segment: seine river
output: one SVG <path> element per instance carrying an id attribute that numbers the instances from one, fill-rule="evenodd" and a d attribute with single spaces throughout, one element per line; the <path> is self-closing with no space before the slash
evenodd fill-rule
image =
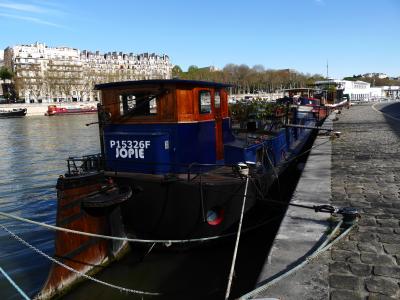
<path id="1" fill-rule="evenodd" d="M 98 129 L 97 125 L 85 126 L 85 124 L 97 120 L 97 114 L 89 115 L 65 116 L 48 117 L 38 116 L 20 118 L 0 119 L 0 211 L 51 224 L 55 224 L 56 207 L 56 192 L 55 185 L 58 176 L 66 172 L 66 157 L 71 156 L 99 153 Z M 0 265 L 29 296 L 33 296 L 40 288 L 46 278 L 50 265 L 46 259 L 18 242 L 2 229 L 0 229 Z M 54 253 L 54 232 L 32 225 L 0 217 L 0 223 L 8 228 L 39 249 L 50 255 Z M 0 299 L 21 299 L 14 289 L 2 275 L 0 275 Z"/>
<path id="2" fill-rule="evenodd" d="M 58 176 L 65 173 L 67 157 L 99 153 L 98 125 L 86 126 L 84 124 L 96 121 L 97 115 L 92 115 L 62 116 L 49 117 L 37 116 L 0 120 L 0 211 L 51 224 L 55 224 L 57 204 L 55 187 Z M 100 279 L 130 288 L 148 290 L 169 292 L 169 296 L 157 299 L 220 299 L 224 295 L 230 264 L 232 259 L 233 241 L 215 248 L 192 251 L 179 251 L 175 253 L 165 253 L 154 250 L 144 260 L 143 250 L 135 251 L 111 268 L 104 270 L 100 275 Z M 0 265 L 31 298 L 40 290 L 49 272 L 50 262 L 16 240 L 0 227 Z M 269 247 L 264 231 L 264 238 L 260 239 L 252 235 L 245 237 L 242 242 L 249 238 L 249 244 L 242 243 L 237 266 L 239 272 L 242 276 L 241 285 L 236 285 L 234 293 L 239 294 L 253 286 L 257 276 L 255 270 L 261 266 Z M 34 225 L 0 217 L 0 223 L 33 245 L 51 256 L 54 252 L 54 232 Z M 87 282 L 67 295 L 65 299 L 132 299 L 132 295 L 122 294 L 94 283 Z M 0 299 L 22 299 L 19 295 L 4 277 L 0 274 Z"/>
<path id="3" fill-rule="evenodd" d="M 55 225 L 55 219 L 57 206 L 55 185 L 58 176 L 65 173 L 67 157 L 99 153 L 98 125 L 86 126 L 84 124 L 96 121 L 97 115 L 87 115 L 46 117 L 42 116 L 10 119 L 0 119 L 0 211 Z M 234 239 L 220 244 L 216 247 L 207 247 L 185 251 L 159 251 L 155 249 L 146 255 L 147 249 L 133 249 L 130 255 L 102 271 L 98 276 L 102 280 L 133 289 L 166 293 L 162 296 L 155 299 L 222 299 L 225 293 L 226 285 L 232 258 Z M 242 236 L 235 272 L 236 283 L 233 287 L 232 296 L 236 297 L 250 290 L 255 284 L 284 211 L 277 208 L 270 208 L 261 214 L 277 222 L 270 222 Z M 50 266 L 49 261 L 17 241 L 0 227 L 0 265 L 29 296 L 33 297 L 41 288 L 47 276 Z M 54 252 L 54 232 L 40 227 L 0 217 L 0 223 L 33 245 L 51 256 Z M 63 300 L 74 299 L 141 299 L 143 298 L 125 294 L 87 281 L 65 296 Z M 4 277 L 0 274 L 0 299 L 22 299 L 19 295 Z M 282 198 L 289 199 L 300 172 L 294 167 L 282 181 L 287 184 Z"/>

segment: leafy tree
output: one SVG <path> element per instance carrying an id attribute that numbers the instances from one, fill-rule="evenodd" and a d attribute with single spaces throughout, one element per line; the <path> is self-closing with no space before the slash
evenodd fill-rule
<path id="1" fill-rule="evenodd" d="M 257 64 L 253 66 L 252 69 L 256 72 L 260 73 L 265 71 L 265 70 L 264 66 L 260 64 Z"/>
<path id="2" fill-rule="evenodd" d="M 194 65 L 192 65 L 188 67 L 188 71 L 189 73 L 194 72 L 195 72 L 199 69 L 198 66 Z"/>
<path id="3" fill-rule="evenodd" d="M 2 80 L 11 79 L 13 78 L 13 74 L 10 70 L 5 67 L 1 67 L 0 70 L 0 79 Z"/>
<path id="4" fill-rule="evenodd" d="M 194 65 L 190 66 L 187 72 L 180 73 L 179 77 L 183 79 L 212 81 L 229 83 L 234 86 L 229 91 L 234 94 L 243 93 L 273 92 L 279 89 L 301 87 L 306 87 L 314 84 L 315 81 L 323 79 L 322 75 L 316 74 L 313 75 L 300 73 L 289 69 L 283 70 L 274 70 L 266 69 L 261 65 L 256 65 L 251 68 L 244 64 L 238 65 L 230 63 L 226 65 L 222 70 L 216 71 L 209 68 L 199 68 Z"/>
<path id="5" fill-rule="evenodd" d="M 182 72 L 183 72 L 180 66 L 176 65 L 175 65 L 172 70 L 172 76 L 175 77 L 179 77 Z"/>

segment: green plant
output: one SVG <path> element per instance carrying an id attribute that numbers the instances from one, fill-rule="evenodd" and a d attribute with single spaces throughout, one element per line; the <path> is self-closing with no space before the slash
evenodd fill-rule
<path id="1" fill-rule="evenodd" d="M 232 118 L 242 123 L 247 121 L 251 119 L 260 121 L 264 123 L 274 117 L 280 113 L 286 113 L 287 106 L 281 104 L 273 103 L 260 99 L 254 99 L 250 100 L 244 100 L 238 101 L 230 106 L 230 110 Z"/>

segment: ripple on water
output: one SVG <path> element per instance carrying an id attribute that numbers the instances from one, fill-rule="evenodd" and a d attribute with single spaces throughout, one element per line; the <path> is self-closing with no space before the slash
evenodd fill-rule
<path id="1" fill-rule="evenodd" d="M 0 211 L 14 214 L 23 217 L 54 225 L 57 205 L 55 188 L 57 177 L 66 171 L 66 157 L 77 155 L 99 153 L 98 130 L 96 126 L 85 127 L 85 123 L 94 122 L 97 116 L 91 115 L 56 117 L 57 118 L 37 117 L 29 117 L 17 119 L 1 119 L 0 144 Z M 0 229 L 0 265 L 17 283 L 27 294 L 32 296 L 39 291 L 47 276 L 50 266 L 49 261 L 31 250 L 12 238 L 8 233 Z M 53 256 L 54 248 L 54 232 L 34 225 L 0 217 L 0 223 L 19 235 L 25 240 L 47 254 Z M 17 293 L 6 280 L 0 280 L 1 299 L 21 299 Z"/>

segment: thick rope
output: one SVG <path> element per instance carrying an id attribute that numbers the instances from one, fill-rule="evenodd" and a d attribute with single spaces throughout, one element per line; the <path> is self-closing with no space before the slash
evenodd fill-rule
<path id="1" fill-rule="evenodd" d="M 0 224 L 0 227 L 7 232 L 14 238 L 18 241 L 42 256 L 43 256 L 54 263 L 68 270 L 85 278 L 105 286 L 115 289 L 119 290 L 120 292 L 124 292 L 142 295 L 158 296 L 163 294 L 159 293 L 142 291 L 127 288 L 108 283 L 95 278 L 85 274 L 51 257 L 32 245 L 27 242 L 4 226 Z"/>
<path id="2" fill-rule="evenodd" d="M 2 216 L 13 219 L 23 222 L 32 224 L 53 230 L 58 231 L 70 233 L 80 235 L 93 237 L 105 239 L 137 243 L 149 243 L 153 244 L 157 243 L 168 244 L 179 244 L 199 242 L 221 239 L 235 235 L 238 232 L 234 232 L 221 235 L 202 238 L 187 239 L 177 240 L 158 240 L 142 239 L 122 237 L 118 237 L 98 234 L 92 233 L 69 229 L 52 225 L 45 223 L 35 221 L 14 215 L 8 213 L 0 212 L 0 216 Z M 278 215 L 271 218 L 253 226 L 249 227 L 242 231 L 246 232 L 266 224 L 283 215 Z"/>
<path id="3" fill-rule="evenodd" d="M 228 284 L 226 292 L 225 299 L 229 299 L 229 297 L 231 289 L 232 280 L 236 261 L 237 252 L 239 244 L 243 219 L 245 206 L 247 194 L 249 180 L 249 176 L 247 174 L 245 189 L 244 193 L 242 206 L 240 219 L 238 229 L 236 240 L 232 262 L 229 276 L 228 280 Z"/>
<path id="4" fill-rule="evenodd" d="M 0 271 L 3 275 L 18 292 L 24 300 L 25 299 L 30 300 L 30 299 L 24 292 L 12 279 L 3 269 L 3 268 L 0 267 Z"/>
<path id="5" fill-rule="evenodd" d="M 317 257 L 327 250 L 328 250 L 334 245 L 344 238 L 356 225 L 356 222 L 348 228 L 339 236 L 335 239 L 329 243 L 331 239 L 337 231 L 342 223 L 343 222 L 339 222 L 335 228 L 324 243 L 312 254 L 303 260 L 302 262 L 291 269 L 270 281 L 264 284 L 252 291 L 244 295 L 239 298 L 241 300 L 251 299 L 261 293 L 265 291 L 272 286 L 276 284 L 285 278 L 293 274 Z"/>
<path id="6" fill-rule="evenodd" d="M 203 238 L 185 239 L 177 240 L 166 240 L 162 239 L 158 240 L 142 239 L 122 237 L 118 237 L 98 234 L 80 231 L 65 228 L 52 225 L 45 223 L 35 221 L 25 218 L 16 216 L 8 213 L 0 212 L 0 216 L 2 216 L 20 221 L 22 222 L 29 223 L 43 227 L 53 230 L 65 232 L 75 234 L 93 237 L 120 241 L 142 243 L 167 243 L 165 244 L 173 243 L 177 244 L 178 243 L 184 243 L 199 242 L 213 240 L 230 236 L 237 233 L 231 233 L 223 235 L 207 237 Z"/>

